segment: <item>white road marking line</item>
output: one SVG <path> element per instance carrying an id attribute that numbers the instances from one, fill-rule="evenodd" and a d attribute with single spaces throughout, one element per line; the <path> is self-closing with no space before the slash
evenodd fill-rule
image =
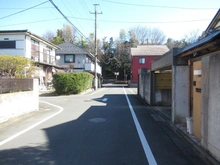
<path id="1" fill-rule="evenodd" d="M 132 94 L 136 94 L 136 93 L 129 88 L 129 89 Z"/>
<path id="2" fill-rule="evenodd" d="M 33 125 L 23 130 L 8 138 L 0 142 L 0 146 L 1 146 L 6 143 L 25 133 L 41 124 L 48 120 L 57 115 L 63 111 L 63 108 L 59 106 L 43 101 L 39 101 L 47 104 L 48 104 L 55 107 L 59 108 L 60 110 L 54 114 L 48 117 Z"/>
<path id="3" fill-rule="evenodd" d="M 143 130 L 142 130 L 138 120 L 135 114 L 134 110 L 132 106 L 125 90 L 123 86 L 124 93 L 126 97 L 127 102 L 129 106 L 130 111 L 132 115 L 134 121 L 138 134 L 141 141 L 142 146 L 144 150 L 146 157 L 148 161 L 149 165 L 157 165 L 157 163 L 155 159 L 148 143 L 144 135 Z"/>

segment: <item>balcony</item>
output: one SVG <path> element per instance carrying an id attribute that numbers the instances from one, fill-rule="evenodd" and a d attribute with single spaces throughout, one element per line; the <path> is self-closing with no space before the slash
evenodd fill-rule
<path id="1" fill-rule="evenodd" d="M 95 65 L 92 63 L 85 63 L 85 71 L 92 72 L 94 73 L 95 71 Z M 100 74 L 101 74 L 101 68 L 97 63 L 97 73 Z"/>
<path id="2" fill-rule="evenodd" d="M 56 65 L 57 65 L 56 60 L 55 62 L 55 57 L 50 55 L 43 55 L 42 57 L 39 55 L 33 55 L 35 56 L 31 56 L 31 60 L 32 58 L 33 62 L 37 62 L 45 64 Z"/>

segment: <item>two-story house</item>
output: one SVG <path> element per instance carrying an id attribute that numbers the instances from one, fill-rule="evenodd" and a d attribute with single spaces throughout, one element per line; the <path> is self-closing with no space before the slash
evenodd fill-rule
<path id="1" fill-rule="evenodd" d="M 95 70 L 95 56 L 89 52 L 83 49 L 72 43 L 67 42 L 59 45 L 58 45 L 60 49 L 57 49 L 56 52 L 57 59 L 59 59 L 59 64 L 63 69 L 64 67 L 67 72 L 89 72 L 93 74 L 94 74 Z M 97 62 L 96 69 L 97 75 L 101 75 L 101 68 L 99 64 L 99 63 L 98 59 Z"/>
<path id="2" fill-rule="evenodd" d="M 141 68 L 147 68 L 148 70 L 150 69 L 150 65 L 151 61 L 152 61 L 159 57 L 170 50 L 169 49 L 166 45 L 139 45 L 136 47 L 130 48 L 131 69 L 131 83 L 133 84 L 137 84 L 138 80 L 138 70 Z"/>
<path id="3" fill-rule="evenodd" d="M 51 82 L 52 80 L 52 76 L 53 72 L 56 72 L 56 68 L 60 68 L 58 67 L 60 66 L 56 65 L 55 52 L 56 49 L 59 49 L 59 47 L 52 43 L 34 34 L 27 30 L 1 30 L 0 33 L 0 55 L 2 54 L 15 55 L 19 55 L 27 58 L 33 60 L 34 63 L 36 68 L 34 77 L 39 79 L 39 84 L 40 86 L 44 86 Z"/>

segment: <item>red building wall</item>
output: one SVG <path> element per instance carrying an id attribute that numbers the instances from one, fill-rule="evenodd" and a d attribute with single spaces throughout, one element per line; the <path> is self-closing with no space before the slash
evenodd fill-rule
<path id="1" fill-rule="evenodd" d="M 148 68 L 146 69 L 150 70 L 150 65 L 151 61 L 155 60 L 157 58 L 161 56 L 132 56 L 131 61 L 131 83 L 137 83 L 138 81 L 138 70 L 141 68 Z M 139 64 L 139 59 L 141 58 L 145 58 L 145 64 Z"/>

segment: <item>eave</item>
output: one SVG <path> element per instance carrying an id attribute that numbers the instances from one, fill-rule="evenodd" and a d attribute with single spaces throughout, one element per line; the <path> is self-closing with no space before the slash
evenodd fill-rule
<path id="1" fill-rule="evenodd" d="M 216 51 L 219 49 L 220 49 L 220 31 L 216 31 L 211 34 L 200 40 L 186 47 L 180 52 L 177 54 L 176 55 L 180 57 L 193 56 L 193 57 L 197 56 L 202 55 Z"/>
<path id="2" fill-rule="evenodd" d="M 181 54 L 180 57 L 184 57 L 189 56 L 196 57 L 204 55 L 210 53 L 220 50 L 220 39 L 213 41 L 196 47 L 193 47 L 192 49 Z"/>

